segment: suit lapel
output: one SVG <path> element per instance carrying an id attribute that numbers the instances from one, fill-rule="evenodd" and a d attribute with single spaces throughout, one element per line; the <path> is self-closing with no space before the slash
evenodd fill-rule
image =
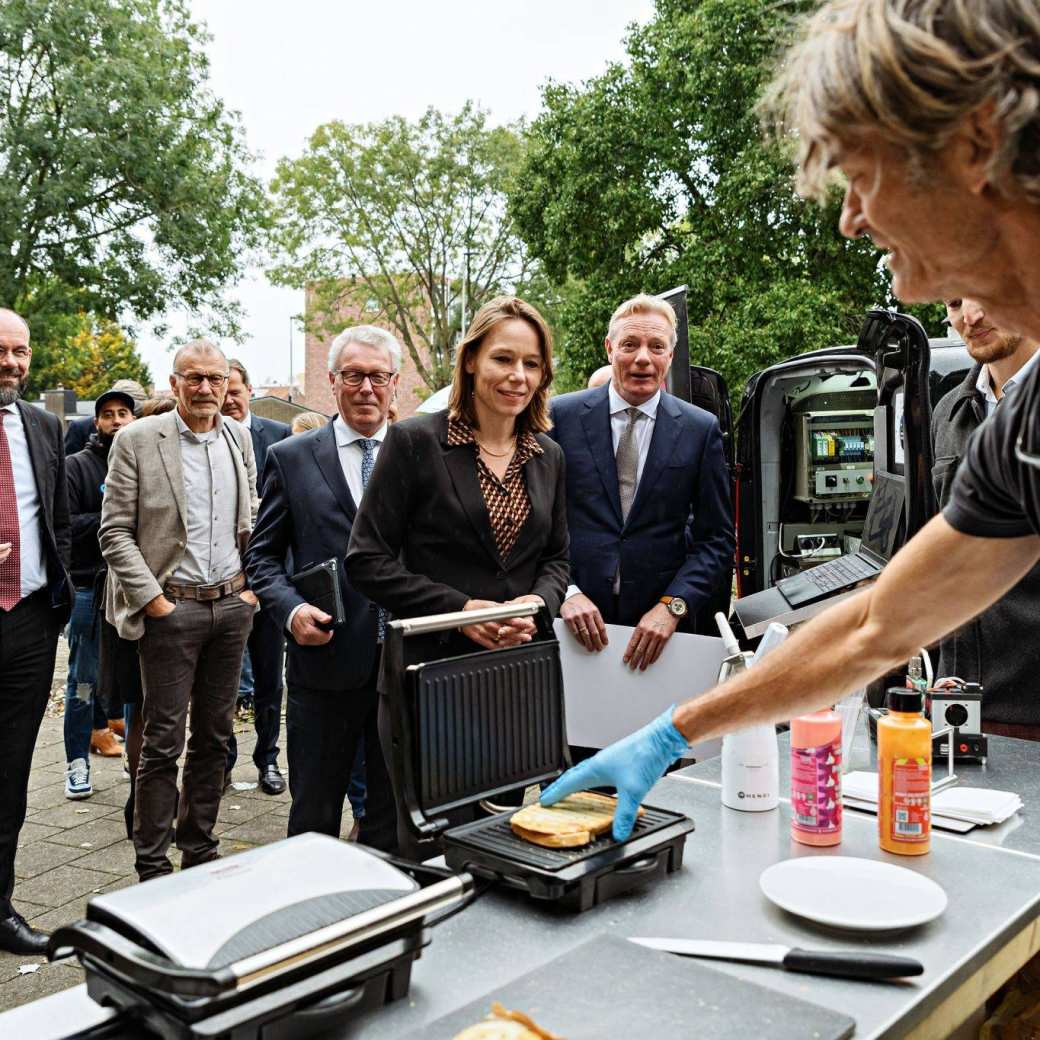
<path id="1" fill-rule="evenodd" d="M 357 512 L 357 507 L 352 497 L 345 479 L 339 456 L 334 422 L 329 422 L 314 439 L 312 448 L 316 462 L 322 475 L 344 512 L 352 524 Z"/>
<path id="2" fill-rule="evenodd" d="M 168 412 L 159 430 L 158 450 L 173 492 L 174 499 L 184 528 L 187 531 L 187 516 L 183 470 L 179 438 L 180 434 L 175 411 Z"/>
<path id="3" fill-rule="evenodd" d="M 263 428 L 259 419 L 256 415 L 252 415 L 249 431 L 254 451 L 254 457 L 258 460 L 262 457 L 265 439 L 263 433 Z"/>
<path id="4" fill-rule="evenodd" d="M 244 457 L 244 451 L 240 437 L 241 426 L 237 431 L 233 431 L 226 421 L 222 425 L 222 432 L 226 439 L 235 469 L 237 484 L 237 528 L 239 532 L 244 530 L 248 532 L 252 526 L 251 507 L 251 498 L 248 480 L 248 472 Z"/>
<path id="5" fill-rule="evenodd" d="M 34 415 L 34 407 L 17 400 L 16 405 L 21 416 L 40 503 L 47 520 L 45 526 L 50 527 L 51 509 L 44 507 L 44 503 L 50 503 L 53 499 L 53 474 L 49 463 L 52 453 L 44 438 L 38 416 Z"/>
<path id="6" fill-rule="evenodd" d="M 537 526 L 535 522 L 535 513 L 541 509 L 545 509 L 547 503 L 551 503 L 553 491 L 549 482 L 550 475 L 546 454 L 532 456 L 522 467 L 525 482 L 530 502 L 530 515 L 520 529 L 509 558 L 515 558 L 533 537 Z M 551 526 L 551 514 L 549 520 Z"/>
<path id="7" fill-rule="evenodd" d="M 653 493 L 653 489 L 674 451 L 680 433 L 679 412 L 668 393 L 662 392 L 657 411 L 648 454 L 629 515 L 629 520 L 636 516 L 644 503 Z"/>
<path id="8" fill-rule="evenodd" d="M 591 455 L 596 465 L 609 502 L 615 512 L 617 521 L 621 523 L 622 519 L 616 463 L 612 440 L 608 388 L 604 386 L 599 394 L 589 399 L 585 406 L 581 419 Z"/>
<path id="9" fill-rule="evenodd" d="M 446 446 L 446 431 L 443 440 L 444 461 L 458 498 L 480 542 L 496 566 L 502 566 L 494 540 L 489 517 L 481 488 L 473 449 L 465 445 L 454 447 Z"/>

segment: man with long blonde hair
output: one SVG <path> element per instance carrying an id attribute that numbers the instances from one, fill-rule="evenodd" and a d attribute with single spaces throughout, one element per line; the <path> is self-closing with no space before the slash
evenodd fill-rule
<path id="1" fill-rule="evenodd" d="M 766 115 L 797 147 L 798 183 L 804 194 L 822 195 L 835 169 L 846 178 L 841 230 L 848 237 L 867 235 L 886 252 L 895 293 L 906 302 L 969 297 L 982 303 L 996 324 L 1034 339 L 1040 337 L 1040 7 L 1035 0 L 830 0 L 808 22 L 801 40 L 787 55 L 765 100 Z M 581 788 L 611 784 L 620 792 L 614 834 L 627 837 L 640 799 L 689 742 L 818 709 L 896 667 L 996 601 L 1040 561 L 1040 391 L 1036 369 L 973 440 L 956 480 L 949 505 L 895 556 L 874 586 L 824 612 L 755 668 L 703 697 L 667 711 L 647 726 L 564 775 L 541 798 L 548 805 Z"/>

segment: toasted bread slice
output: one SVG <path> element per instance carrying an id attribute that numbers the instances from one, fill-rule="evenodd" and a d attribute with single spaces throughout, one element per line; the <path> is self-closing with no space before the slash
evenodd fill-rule
<path id="1" fill-rule="evenodd" d="M 588 844 L 592 839 L 592 835 L 586 830 L 578 830 L 568 833 L 554 834 L 531 831 L 511 823 L 512 830 L 519 837 L 528 842 L 551 848 L 578 847 Z"/>
<path id="2" fill-rule="evenodd" d="M 541 1028 L 525 1013 L 504 1008 L 500 1003 L 494 1001 L 488 1020 L 467 1028 L 455 1036 L 452 1040 L 565 1040 L 560 1037 Z"/>
<path id="3" fill-rule="evenodd" d="M 511 817 L 510 826 L 517 836 L 530 842 L 548 847 L 575 847 L 587 844 L 611 828 L 616 807 L 616 798 L 594 792 L 581 792 L 566 797 L 550 808 L 535 804 L 524 807 Z M 637 810 L 641 816 L 643 809 Z"/>

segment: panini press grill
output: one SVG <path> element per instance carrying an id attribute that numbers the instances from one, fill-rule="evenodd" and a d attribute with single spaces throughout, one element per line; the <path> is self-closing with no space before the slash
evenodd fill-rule
<path id="1" fill-rule="evenodd" d="M 681 868 L 686 835 L 695 828 L 692 820 L 676 812 L 645 806 L 629 839 L 619 843 L 608 834 L 581 848 L 550 848 L 534 845 L 514 835 L 508 822 L 514 810 L 452 827 L 444 814 L 526 785 L 549 783 L 570 766 L 559 648 L 546 612 L 534 604 L 519 604 L 391 622 L 384 647 L 383 693 L 388 697 L 394 736 L 391 764 L 400 811 L 416 839 L 434 839 L 450 867 L 520 890 L 563 909 L 583 911 L 615 895 Z M 439 632 L 470 624 L 537 614 L 539 636 L 527 644 L 422 663 L 406 663 L 405 638 Z"/>
<path id="2" fill-rule="evenodd" d="M 428 927 L 470 901 L 473 879 L 444 870 L 400 862 L 369 849 L 312 832 L 89 900 L 86 920 L 56 930 L 48 947 L 52 958 L 73 951 L 86 969 L 87 992 L 98 1003 L 122 1012 L 112 1024 L 169 1040 L 207 1037 L 222 1040 L 292 1040 L 320 1036 L 357 1014 L 403 997 L 408 992 L 412 963 L 430 940 Z"/>

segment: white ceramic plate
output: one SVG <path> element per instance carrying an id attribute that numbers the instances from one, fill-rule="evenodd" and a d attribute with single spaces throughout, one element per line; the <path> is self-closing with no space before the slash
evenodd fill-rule
<path id="1" fill-rule="evenodd" d="M 947 906 L 947 894 L 937 883 L 911 870 L 882 862 L 860 858 L 832 856 L 805 856 L 784 861 L 769 867 L 760 875 L 760 888 L 767 898 L 782 909 L 821 924 L 853 930 L 876 931 L 910 928 L 934 920 Z"/>

